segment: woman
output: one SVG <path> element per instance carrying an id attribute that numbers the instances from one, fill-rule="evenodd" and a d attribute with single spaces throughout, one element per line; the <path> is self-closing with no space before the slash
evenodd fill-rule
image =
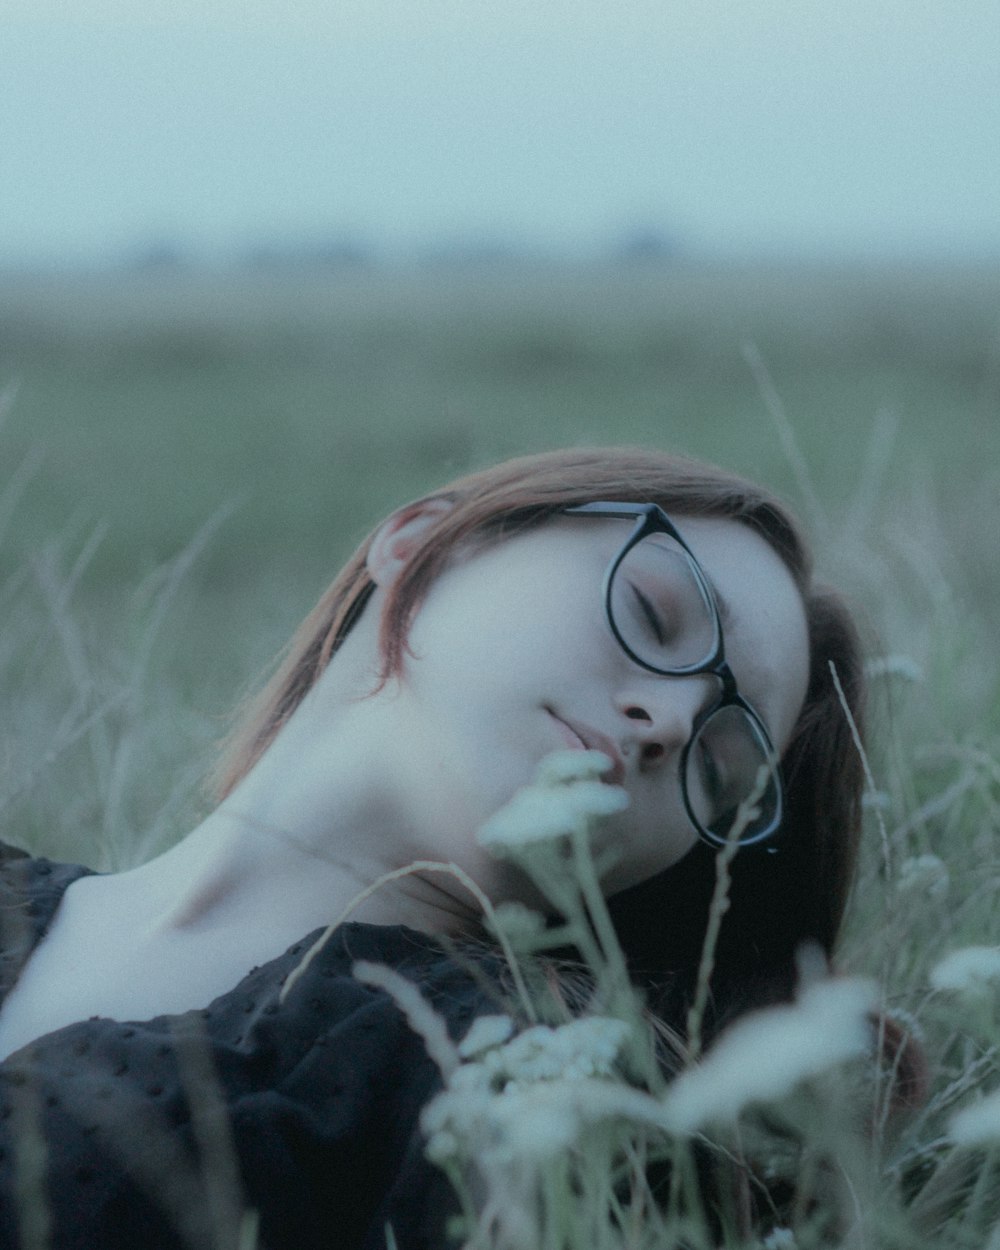
<path id="1" fill-rule="evenodd" d="M 416 1116 L 438 1081 L 420 1042 L 385 995 L 350 978 L 355 958 L 387 963 L 411 978 L 460 1035 L 477 1012 L 496 1010 L 490 994 L 441 945 L 479 932 L 477 903 L 447 875 L 402 875 L 368 897 L 279 1002 L 280 987 L 315 937 L 372 881 L 415 860 L 453 860 L 493 899 L 538 902 L 525 879 L 481 850 L 473 834 L 555 748 L 601 749 L 631 804 L 608 828 L 620 857 L 604 884 L 630 966 L 669 1022 L 681 1025 L 699 956 L 718 845 L 762 765 L 781 757 L 733 869 L 732 902 L 717 949 L 713 1027 L 740 1010 L 791 994 L 795 951 L 807 939 L 832 952 L 852 875 L 859 821 L 859 765 L 828 666 L 833 661 L 854 720 L 860 718 L 861 674 L 855 633 L 838 599 L 812 585 L 809 557 L 793 520 L 767 492 L 717 469 L 644 449 L 555 452 L 498 465 L 398 510 L 364 542 L 296 634 L 281 666 L 234 735 L 219 774 L 219 807 L 172 850 L 135 870 L 109 876 L 17 857 L 4 866 L 6 936 L 0 1014 L 5 1142 L 0 1246 L 16 1245 L 27 1220 L 48 1221 L 54 1247 L 226 1245 L 242 1209 L 258 1212 L 262 1246 L 382 1247 L 391 1221 L 400 1250 L 440 1244 L 446 1187 L 423 1157 Z"/>

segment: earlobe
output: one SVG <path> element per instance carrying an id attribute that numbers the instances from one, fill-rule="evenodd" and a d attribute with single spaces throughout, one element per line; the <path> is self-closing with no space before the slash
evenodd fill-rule
<path id="1" fill-rule="evenodd" d="M 384 587 L 392 582 L 424 540 L 428 531 L 453 509 L 453 502 L 437 496 L 406 505 L 395 512 L 379 527 L 372 540 L 366 558 L 367 569 L 376 586 Z"/>

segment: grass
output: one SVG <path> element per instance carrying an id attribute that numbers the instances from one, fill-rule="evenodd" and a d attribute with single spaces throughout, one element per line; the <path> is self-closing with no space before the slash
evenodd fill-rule
<path id="1" fill-rule="evenodd" d="M 170 843 L 206 808 L 198 786 L 227 709 L 272 656 L 353 545 L 385 511 L 460 471 L 505 455 L 565 444 L 633 441 L 686 450 L 759 477 L 792 499 L 811 523 L 824 572 L 855 598 L 875 663 L 868 839 L 841 964 L 876 978 L 889 1005 L 917 1023 L 934 1069 L 930 1101 L 904 1123 L 885 1124 L 864 1154 L 868 1168 L 853 1232 L 797 1235 L 801 1245 L 985 1246 L 994 1232 L 992 1156 L 949 1147 L 944 1134 L 952 1112 L 1000 1084 L 1000 993 L 969 1002 L 930 988 L 930 968 L 949 949 L 1000 944 L 1000 683 L 996 627 L 1000 606 L 996 553 L 1000 388 L 1000 279 L 974 271 L 677 266 L 662 268 L 325 274 L 132 274 L 0 280 L 0 389 L 6 386 L 0 486 L 0 683 L 5 711 L 0 797 L 4 837 L 59 858 L 121 868 Z M 913 862 L 935 855 L 949 874 L 920 877 Z"/>

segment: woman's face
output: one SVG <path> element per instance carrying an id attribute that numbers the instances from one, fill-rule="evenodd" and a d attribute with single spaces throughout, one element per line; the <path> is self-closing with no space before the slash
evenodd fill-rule
<path id="1" fill-rule="evenodd" d="M 413 620 L 402 674 L 381 693 L 388 783 L 408 812 L 415 855 L 456 861 L 497 897 L 507 894 L 506 872 L 475 843 L 474 830 L 530 781 L 540 760 L 555 749 L 593 747 L 610 755 L 631 801 L 627 810 L 609 823 L 605 835 L 621 856 L 604 885 L 609 894 L 650 877 L 680 859 L 697 840 L 682 801 L 678 765 L 696 716 L 719 696 L 719 679 L 707 674 L 672 678 L 644 670 L 625 654 L 609 629 L 602 599 L 603 574 L 632 529 L 628 520 L 566 516 L 484 549 L 460 556 L 434 583 Z M 779 753 L 786 747 L 804 698 L 808 675 L 808 648 L 803 604 L 787 569 L 763 538 L 733 520 L 671 517 L 727 607 L 724 647 L 741 692 L 761 716 Z M 383 587 L 393 574 L 391 538 L 371 571 Z"/>

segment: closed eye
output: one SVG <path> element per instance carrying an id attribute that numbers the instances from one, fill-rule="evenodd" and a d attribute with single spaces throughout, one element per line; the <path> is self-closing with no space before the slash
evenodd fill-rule
<path id="1" fill-rule="evenodd" d="M 637 602 L 643 617 L 658 643 L 662 645 L 666 640 L 662 622 L 652 602 L 636 584 L 631 581 L 629 584 Z"/>

